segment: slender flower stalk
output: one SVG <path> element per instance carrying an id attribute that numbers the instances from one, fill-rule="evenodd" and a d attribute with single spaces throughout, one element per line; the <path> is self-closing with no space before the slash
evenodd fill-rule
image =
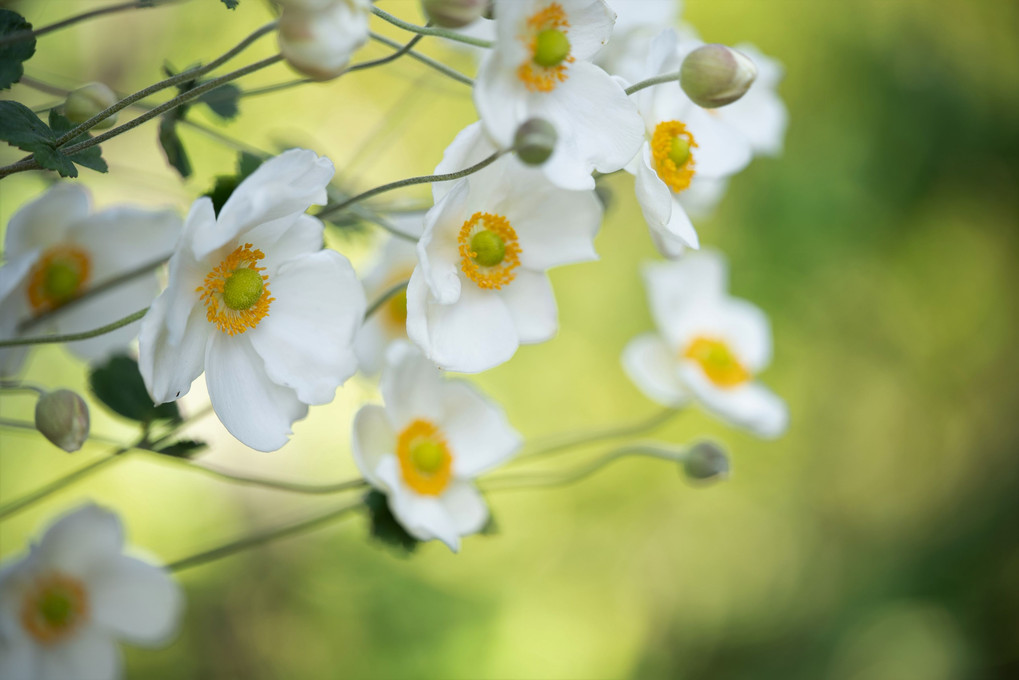
<path id="1" fill-rule="evenodd" d="M 89 331 L 77 333 L 0 340 L 0 348 L 6 347 L 69 342 L 93 338 L 119 329 L 142 318 L 149 309 L 145 308 L 121 319 Z"/>
<path id="2" fill-rule="evenodd" d="M 32 38 L 36 38 L 90 19 L 127 10 L 138 9 L 151 9 L 161 6 L 182 2 L 187 0 L 136 0 L 136 1 L 113 5 L 85 12 L 37 29 L 9 34 L 0 38 L 0 47 L 19 42 Z"/>
<path id="3" fill-rule="evenodd" d="M 368 307 L 365 314 L 365 319 L 369 318 L 383 306 L 387 302 L 395 296 L 404 291 L 409 283 L 409 280 L 403 280 L 389 288 L 384 292 L 373 302 Z"/>
<path id="4" fill-rule="evenodd" d="M 427 56 L 413 50 L 410 50 L 406 53 L 412 58 L 467 86 L 472 87 L 474 83 L 473 79 Z M 401 44 L 386 37 L 370 31 L 369 37 L 375 41 L 393 48 L 400 48 Z"/>
<path id="5" fill-rule="evenodd" d="M 402 20 L 378 8 L 373 6 L 372 13 L 376 16 L 402 29 L 423 35 L 437 36 L 477 47 L 488 48 L 492 47 L 491 41 L 471 37 L 458 32 L 437 27 L 423 27 Z"/>

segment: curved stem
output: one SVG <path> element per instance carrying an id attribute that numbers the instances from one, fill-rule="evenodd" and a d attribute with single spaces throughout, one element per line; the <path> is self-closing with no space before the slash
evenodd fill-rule
<path id="1" fill-rule="evenodd" d="M 147 307 L 124 318 L 101 327 L 88 331 L 76 333 L 25 338 L 17 338 L 5 340 L 0 340 L 0 348 L 5 347 L 68 342 L 93 338 L 119 329 L 142 318 L 148 310 Z"/>
<path id="2" fill-rule="evenodd" d="M 631 95 L 641 90 L 654 85 L 676 81 L 680 80 L 680 72 L 675 72 L 654 77 L 641 81 L 625 89 L 626 95 Z"/>
<path id="3" fill-rule="evenodd" d="M 415 51 L 411 50 L 407 54 L 412 58 L 467 86 L 472 87 L 474 83 L 473 79 L 445 65 L 440 62 Z M 393 48 L 399 48 L 401 45 L 397 42 L 370 31 L 369 35 L 375 41 Z"/>
<path id="4" fill-rule="evenodd" d="M 182 463 L 188 468 L 207 474 L 214 477 L 241 484 L 296 493 L 314 495 L 328 495 L 361 488 L 367 486 L 367 482 L 361 478 L 348 480 L 331 484 L 309 484 L 297 482 L 288 482 L 259 477 L 249 476 L 206 465 L 201 465 L 177 458 L 170 458 L 169 460 Z M 155 453 L 165 459 L 168 457 Z"/>
<path id="5" fill-rule="evenodd" d="M 363 502 L 359 500 L 355 503 L 346 504 L 323 514 L 311 518 L 261 532 L 179 560 L 165 566 L 170 572 L 176 572 L 211 562 L 234 554 L 250 548 L 259 546 L 276 540 L 305 532 L 322 526 L 347 515 L 353 511 L 364 507 Z"/>
<path id="6" fill-rule="evenodd" d="M 38 37 L 89 19 L 130 9 L 149 9 L 182 1 L 184 0 L 138 0 L 117 5 L 113 5 L 89 11 L 34 30 L 16 32 L 0 38 L 0 47 L 9 44 L 23 41 L 33 37 Z"/>
<path id="7" fill-rule="evenodd" d="M 369 318 L 388 301 L 402 291 L 405 290 L 409 283 L 409 280 L 404 280 L 394 285 L 381 294 L 367 309 L 365 313 L 365 320 Z"/>
<path id="8" fill-rule="evenodd" d="M 351 66 L 347 69 L 348 73 L 381 65 L 393 61 L 410 52 L 417 43 L 426 36 L 419 34 L 414 36 L 410 40 L 394 53 L 384 57 L 369 61 L 362 62 Z"/>
<path id="9" fill-rule="evenodd" d="M 128 452 L 131 447 L 122 447 L 111 454 L 82 467 L 63 477 L 0 507 L 0 519 L 3 519 L 68 486 L 78 480 L 89 475 L 115 461 L 121 458 L 122 454 Z"/>
<path id="10" fill-rule="evenodd" d="M 424 27 L 406 22 L 374 6 L 371 12 L 376 16 L 402 29 L 422 35 L 428 35 L 441 37 L 478 47 L 492 48 L 493 42 L 464 35 L 451 30 L 435 27 Z"/>

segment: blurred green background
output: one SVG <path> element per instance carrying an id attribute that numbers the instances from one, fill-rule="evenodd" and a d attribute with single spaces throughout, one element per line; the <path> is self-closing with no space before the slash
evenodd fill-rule
<path id="1" fill-rule="evenodd" d="M 627 677 L 940 680 L 1019 677 L 1019 304 L 1019 37 L 1019 5 L 1011 0 L 849 2 L 689 0 L 683 14 L 709 42 L 752 42 L 787 66 L 781 92 L 792 114 L 784 157 L 758 160 L 734 180 L 717 214 L 698 225 L 702 241 L 725 251 L 731 260 L 733 292 L 762 306 L 774 321 L 775 361 L 762 378 L 789 402 L 793 423 L 785 438 L 765 444 L 692 410 L 653 436 L 677 443 L 708 434 L 731 447 L 734 473 L 729 483 L 695 489 L 663 462 L 629 460 L 571 488 L 491 495 L 499 534 L 467 539 L 459 556 L 430 543 L 408 559 L 370 540 L 362 517 L 180 574 L 189 599 L 181 634 L 166 650 L 125 650 L 129 678 L 606 678 Z M 617 358 L 628 339 L 651 327 L 637 267 L 654 255 L 627 176 L 610 180 L 612 200 L 597 246 L 603 260 L 553 272 L 562 332 L 551 342 L 521 349 L 513 361 L 476 378 L 528 438 L 639 420 L 657 411 L 624 377 Z M 226 125 L 196 107 L 188 117 L 265 149 L 303 144 L 335 160 L 338 182 L 355 190 L 431 170 L 456 132 L 476 118 L 467 89 L 407 58 L 381 68 L 242 102 L 242 117 Z M 13 556 L 54 517 L 89 497 L 122 512 L 132 543 L 167 563 L 250 531 L 310 515 L 336 502 L 232 485 L 138 454 L 0 525 L 0 556 Z M 196 0 L 174 7 L 101 19 L 42 37 L 26 74 L 64 88 L 99 79 L 126 93 L 156 81 L 164 58 L 179 69 L 215 57 L 272 17 L 265 2 L 244 0 L 233 13 L 214 0 Z M 293 443 L 273 455 L 245 450 L 209 418 L 189 430 L 214 444 L 201 461 L 285 479 L 320 481 L 352 477 L 348 425 L 359 404 L 379 399 L 371 383 L 358 378 L 296 426 Z M 185 209 L 218 175 L 232 172 L 236 151 L 193 129 L 181 131 L 197 172 L 184 184 L 165 164 L 152 122 L 103 146 L 111 174 L 82 173 L 101 206 L 127 201 Z M 0 432 L 0 500 L 9 500 L 106 453 L 99 443 L 67 456 L 30 432 Z M 38 383 L 84 390 L 86 368 L 57 347 L 34 353 L 26 375 Z M 48 178 L 25 172 L 0 183 L 0 223 L 43 189 Z M 102 3 L 33 0 L 7 3 L 39 26 Z M 331 237 L 330 244 L 363 265 L 381 237 L 368 231 Z M 92 431 L 127 440 L 131 427 L 95 405 Z M 420 50 L 470 72 L 471 57 L 426 38 Z M 283 82 L 294 76 L 281 64 L 239 81 L 246 89 Z M 31 418 L 29 397 L 3 395 L 4 418 Z M 18 85 L 5 95 L 37 107 L 57 100 Z M 421 22 L 416 1 L 380 2 L 404 18 Z M 232 63 L 238 66 L 274 53 L 267 37 Z M 200 380 L 186 404 L 193 410 L 205 404 Z M 369 45 L 355 59 L 381 57 L 387 50 Z M 407 36 L 380 24 L 373 29 L 404 41 Z M 581 461 L 590 453 L 580 449 L 557 462 Z M 4 164 L 21 156 L 4 147 Z M 400 196 L 427 198 L 424 188 Z"/>

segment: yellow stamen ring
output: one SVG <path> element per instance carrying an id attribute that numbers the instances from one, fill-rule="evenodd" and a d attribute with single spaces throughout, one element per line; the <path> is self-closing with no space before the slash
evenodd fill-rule
<path id="1" fill-rule="evenodd" d="M 253 245 L 249 243 L 237 248 L 206 276 L 203 285 L 196 289 L 207 310 L 207 320 L 217 326 L 221 332 L 231 335 L 240 334 L 256 327 L 268 313 L 270 305 L 274 300 L 268 287 L 268 276 L 261 273 L 266 269 L 255 265 L 266 256 L 261 250 L 253 250 Z"/>
<path id="2" fill-rule="evenodd" d="M 88 281 L 91 273 L 91 260 L 89 254 L 77 246 L 59 245 L 46 250 L 32 269 L 28 278 L 27 295 L 33 311 L 39 313 L 59 307 L 80 294 Z"/>
<path id="3" fill-rule="evenodd" d="M 520 38 L 527 48 L 530 58 L 518 67 L 518 76 L 528 90 L 535 92 L 551 92 L 561 82 L 568 78 L 568 65 L 576 60 L 571 53 L 566 29 L 570 26 L 565 12 L 559 3 L 552 3 L 527 19 L 525 33 Z"/>
<path id="4" fill-rule="evenodd" d="M 89 613 L 89 603 L 87 593 L 82 583 L 76 579 L 57 573 L 53 573 L 37 578 L 24 597 L 21 609 L 21 622 L 25 630 L 37 641 L 44 644 L 51 644 L 67 638 L 86 621 Z"/>
<path id="5" fill-rule="evenodd" d="M 442 432 L 432 423 L 423 419 L 415 419 L 397 437 L 396 451 L 404 482 L 414 491 L 423 495 L 438 496 L 446 489 L 452 477 L 452 457 Z"/>
<path id="6" fill-rule="evenodd" d="M 750 380 L 752 376 L 749 370 L 741 364 L 739 360 L 724 341 L 708 337 L 700 336 L 694 339 L 683 353 L 683 357 L 697 362 L 711 381 L 717 386 L 726 389 L 734 388 Z"/>
<path id="7" fill-rule="evenodd" d="M 681 121 L 667 121 L 658 124 L 654 131 L 651 142 L 651 150 L 655 169 L 658 175 L 670 188 L 674 192 L 678 193 L 688 188 L 695 173 L 695 161 L 692 149 L 699 147 L 693 136 Z"/>
<path id="8" fill-rule="evenodd" d="M 479 212 L 473 215 L 463 225 L 458 236 L 459 250 L 461 257 L 461 267 L 465 275 L 483 289 L 499 289 L 513 281 L 516 269 L 520 263 L 519 257 L 521 252 L 517 235 L 506 218 L 502 216 Z M 494 254 L 498 249 L 497 244 L 501 245 L 503 256 L 496 261 Z M 483 252 L 479 252 L 483 245 Z"/>

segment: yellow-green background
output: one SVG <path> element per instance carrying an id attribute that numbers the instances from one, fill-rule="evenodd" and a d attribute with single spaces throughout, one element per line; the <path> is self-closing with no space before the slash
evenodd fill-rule
<path id="1" fill-rule="evenodd" d="M 789 402 L 793 421 L 785 438 L 765 444 L 695 411 L 655 435 L 674 443 L 709 434 L 731 447 L 734 475 L 726 484 L 693 489 L 665 462 L 630 460 L 566 490 L 512 492 L 490 498 L 500 533 L 467 539 L 459 556 L 431 543 L 407 560 L 370 541 L 362 517 L 181 574 L 188 605 L 179 637 L 168 649 L 126 651 L 128 675 L 135 678 L 528 678 L 633 677 L 938 680 L 1019 676 L 1019 397 L 1018 302 L 1019 4 L 992 0 L 689 0 L 684 14 L 709 42 L 754 42 L 788 69 L 781 90 L 792 119 L 783 158 L 758 160 L 734 180 L 716 216 L 699 224 L 701 239 L 730 256 L 733 292 L 762 306 L 773 318 L 776 358 L 762 378 Z M 637 268 L 654 254 L 626 175 L 610 180 L 612 199 L 597 245 L 602 260 L 553 272 L 562 329 L 555 341 L 521 349 L 513 361 L 476 378 L 527 437 L 633 421 L 657 410 L 626 380 L 617 359 L 627 340 L 651 327 Z M 358 189 L 431 170 L 456 132 L 476 118 L 467 89 L 404 58 L 381 68 L 242 102 L 242 118 L 224 126 L 196 107 L 189 115 L 263 148 L 303 144 L 335 160 L 339 183 Z M 121 512 L 133 544 L 168 562 L 253 530 L 307 516 L 337 501 L 236 487 L 139 454 L 0 525 L 0 556 L 13 556 L 54 517 L 88 497 Z M 271 18 L 267 4 L 246 0 L 232 13 L 214 0 L 194 0 L 180 6 L 101 19 L 41 38 L 26 73 L 64 87 L 99 79 L 126 93 L 158 80 L 164 59 L 180 68 L 211 59 Z M 355 473 L 349 454 L 349 423 L 359 404 L 378 399 L 369 381 L 353 380 L 330 406 L 315 407 L 287 447 L 270 455 L 245 450 L 208 418 L 193 430 L 214 444 L 203 460 L 238 470 L 297 480 L 344 480 Z M 198 172 L 184 184 L 165 166 L 151 123 L 103 145 L 111 174 L 81 173 L 101 206 L 124 202 L 185 207 L 234 164 L 234 152 L 191 130 L 182 132 Z M 0 433 L 0 500 L 8 500 L 106 453 L 99 443 L 67 456 L 31 433 Z M 84 390 L 85 367 L 58 348 L 37 350 L 27 370 L 32 381 Z M 0 223 L 43 189 L 47 178 L 25 173 L 0 182 Z M 7 3 L 40 26 L 99 3 L 33 0 Z M 331 237 L 331 245 L 364 264 L 375 234 Z M 93 432 L 126 439 L 131 428 L 93 405 Z M 426 38 L 421 50 L 470 71 L 471 59 Z M 240 81 L 245 88 L 281 82 L 293 76 L 282 64 Z M 3 417 L 29 418 L 30 398 L 4 395 Z M 3 94 L 40 107 L 56 100 L 19 86 Z M 232 62 L 236 67 L 273 53 L 271 36 Z M 381 2 L 381 6 L 420 22 L 416 1 Z M 385 48 L 369 45 L 356 59 L 382 56 Z"/>

